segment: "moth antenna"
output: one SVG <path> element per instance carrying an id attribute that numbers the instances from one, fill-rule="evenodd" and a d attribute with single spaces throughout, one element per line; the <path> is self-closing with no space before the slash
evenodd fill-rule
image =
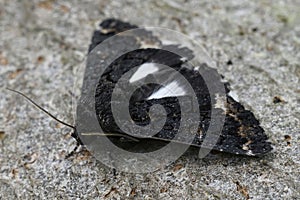
<path id="1" fill-rule="evenodd" d="M 6 88 L 6 89 L 16 93 L 22 96 L 32 103 L 34 105 L 39 109 L 41 110 L 49 116 L 58 122 L 75 130 L 76 130 L 75 126 L 73 126 L 64 122 L 61 120 L 60 120 L 49 112 L 43 108 L 27 96 L 24 94 L 18 91 L 8 88 Z"/>

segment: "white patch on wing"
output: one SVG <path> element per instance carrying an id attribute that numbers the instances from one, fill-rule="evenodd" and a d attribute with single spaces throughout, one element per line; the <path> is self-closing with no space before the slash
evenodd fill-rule
<path id="1" fill-rule="evenodd" d="M 188 61 L 187 57 L 183 57 L 179 59 L 183 62 L 187 62 Z"/>
<path id="2" fill-rule="evenodd" d="M 219 108 L 225 111 L 226 113 L 226 100 L 224 96 L 224 99 L 221 95 L 220 97 L 220 94 L 216 93 L 215 101 L 216 100 L 215 108 Z"/>
<path id="3" fill-rule="evenodd" d="M 141 44 L 141 47 L 139 48 L 143 49 L 152 48 L 156 48 L 154 49 L 160 48 L 160 45 L 157 43 L 148 43 L 141 41 L 140 40 Z"/>
<path id="4" fill-rule="evenodd" d="M 141 79 L 152 73 L 156 72 L 160 69 L 153 63 L 145 63 L 144 65 L 143 63 L 133 75 L 130 79 L 129 82 L 131 83 Z"/>
<path id="5" fill-rule="evenodd" d="M 254 156 L 255 154 L 250 150 L 249 150 L 245 153 L 250 156 Z"/>
<path id="6" fill-rule="evenodd" d="M 231 91 L 227 94 L 230 96 L 236 101 L 239 102 L 239 98 L 236 92 L 232 91 Z"/>
<path id="7" fill-rule="evenodd" d="M 166 97 L 168 97 L 182 96 L 186 95 L 186 91 L 185 91 L 184 87 L 183 87 L 176 81 L 174 81 L 161 88 L 157 91 L 155 92 L 147 98 L 148 100 L 153 99 L 158 99 Z"/>

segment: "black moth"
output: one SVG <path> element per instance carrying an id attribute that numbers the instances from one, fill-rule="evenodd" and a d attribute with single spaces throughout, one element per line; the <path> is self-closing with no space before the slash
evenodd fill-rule
<path id="1" fill-rule="evenodd" d="M 147 48 L 130 52 L 120 57 L 109 66 L 101 77 L 97 77 L 97 65 L 88 64 L 85 71 L 82 92 L 81 96 L 84 96 L 84 88 L 89 86 L 89 79 L 94 78 L 100 81 L 96 89 L 95 102 L 95 108 L 99 123 L 107 136 L 115 144 L 129 150 L 132 146 L 151 141 L 158 144 L 162 141 L 165 143 L 173 139 L 178 129 L 180 118 L 180 108 L 177 98 L 169 96 L 161 98 L 149 98 L 160 90 L 160 85 L 149 84 L 136 91 L 130 101 L 129 111 L 134 122 L 142 127 L 150 123 L 150 119 L 148 115 L 149 109 L 152 105 L 157 104 L 163 105 L 167 113 L 167 119 L 162 129 L 150 139 L 142 139 L 129 136 L 120 129 L 115 122 L 112 113 L 110 105 L 111 94 L 114 86 L 122 74 L 134 66 L 138 66 L 143 64 L 150 60 L 170 66 L 177 70 L 187 78 L 193 84 L 201 112 L 200 113 L 199 132 L 195 135 L 191 146 L 200 147 L 205 137 L 205 133 L 210 123 L 211 100 L 207 89 L 200 74 L 198 74 L 193 70 L 182 67 L 184 61 L 178 56 L 167 51 L 157 49 Z M 226 96 L 226 114 L 225 121 L 222 132 L 213 150 L 221 151 L 229 153 L 253 156 L 259 156 L 267 153 L 272 150 L 272 146 L 258 121 L 253 114 L 238 102 L 233 99 L 229 94 L 228 84 L 225 84 Z M 93 35 L 91 44 L 89 48 L 89 53 L 99 44 L 108 38 L 118 33 L 138 27 L 115 19 L 107 19 L 100 24 L 101 30 L 96 30 Z M 78 145 L 84 145 L 75 127 L 58 120 L 61 123 L 74 129 L 72 137 L 76 139 Z M 56 118 L 29 99 L 33 103 L 49 115 L 57 120 Z M 203 64 L 201 67 L 211 70 L 207 65 Z M 184 144 L 184 139 L 177 141 Z M 182 49 L 188 51 L 188 49 Z"/>

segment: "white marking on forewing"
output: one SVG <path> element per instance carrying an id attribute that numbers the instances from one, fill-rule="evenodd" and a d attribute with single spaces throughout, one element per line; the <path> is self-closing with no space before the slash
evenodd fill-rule
<path id="1" fill-rule="evenodd" d="M 245 153 L 250 156 L 254 156 L 255 154 L 250 150 Z"/>
<path id="2" fill-rule="evenodd" d="M 186 62 L 188 61 L 187 57 L 182 57 L 181 56 L 180 61 L 185 62 Z"/>
<path id="3" fill-rule="evenodd" d="M 158 99 L 166 97 L 171 97 L 182 96 L 186 95 L 186 93 L 185 88 L 180 85 L 177 81 L 174 81 L 161 88 L 157 91 L 153 93 L 150 97 L 147 98 L 148 100 L 153 99 Z"/>
<path id="4" fill-rule="evenodd" d="M 129 82 L 131 83 L 141 79 L 152 73 L 156 72 L 160 69 L 154 64 L 156 63 L 145 63 L 144 65 L 143 63 L 133 75 L 130 79 Z"/>
<path id="5" fill-rule="evenodd" d="M 236 101 L 239 102 L 239 98 L 236 92 L 232 91 L 231 91 L 227 94 L 230 96 Z"/>
<path id="6" fill-rule="evenodd" d="M 215 108 L 219 108 L 225 111 L 226 113 L 226 108 L 225 104 L 226 106 L 226 101 L 225 97 L 223 98 L 220 94 L 216 93 L 215 101 L 216 100 Z"/>

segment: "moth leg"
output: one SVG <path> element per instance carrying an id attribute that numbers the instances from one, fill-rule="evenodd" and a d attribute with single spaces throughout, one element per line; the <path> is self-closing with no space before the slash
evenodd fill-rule
<path id="1" fill-rule="evenodd" d="M 77 150 L 80 146 L 84 146 L 83 142 L 81 141 L 78 135 L 77 129 L 74 127 L 74 131 L 71 133 L 71 137 L 73 137 L 76 141 L 76 145 L 74 149 L 67 155 L 66 156 L 65 158 L 67 159 L 73 156 Z"/>
<path id="2" fill-rule="evenodd" d="M 77 149 L 81 146 L 80 142 L 77 141 L 75 148 L 69 153 L 66 155 L 65 159 L 67 159 L 71 157 L 76 153 Z"/>

